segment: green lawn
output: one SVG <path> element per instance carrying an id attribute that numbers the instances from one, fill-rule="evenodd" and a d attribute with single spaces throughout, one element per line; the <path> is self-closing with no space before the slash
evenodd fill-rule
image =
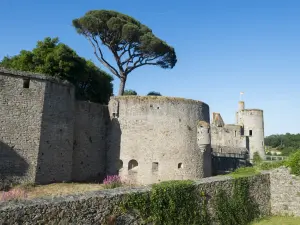
<path id="1" fill-rule="evenodd" d="M 300 217 L 283 217 L 275 216 L 270 218 L 264 219 L 260 221 L 252 223 L 251 225 L 300 225 Z"/>

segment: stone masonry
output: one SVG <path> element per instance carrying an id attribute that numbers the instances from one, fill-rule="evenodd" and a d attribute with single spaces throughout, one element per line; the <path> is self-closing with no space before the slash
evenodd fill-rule
<path id="1" fill-rule="evenodd" d="M 263 111 L 258 109 L 245 109 L 245 104 L 242 100 L 239 104 L 239 108 L 236 114 L 236 124 L 225 124 L 220 114 L 218 113 L 213 113 L 213 119 L 211 127 L 212 131 L 211 132 L 212 139 L 211 144 L 213 149 L 212 152 L 228 154 L 228 153 L 241 154 L 247 154 L 252 161 L 254 153 L 257 152 L 263 160 L 265 158 L 264 141 L 264 124 Z"/>
<path id="2" fill-rule="evenodd" d="M 37 199 L 20 201 L 16 203 L 4 203 L 0 204 L 0 224 L 70 224 L 87 225 L 106 224 L 107 219 L 111 216 L 116 216 L 116 224 L 129 225 L 137 225 L 142 224 L 140 220 L 136 215 L 128 214 L 118 216 L 112 212 L 120 203 L 126 195 L 138 192 L 142 193 L 150 191 L 151 186 L 136 188 L 119 188 L 108 190 L 104 190 L 82 194 L 73 195 L 62 197 Z M 208 203 L 207 207 L 212 219 L 216 213 L 213 204 L 218 190 L 222 189 L 231 195 L 234 184 L 234 179 L 222 176 L 220 177 L 214 177 L 206 178 L 196 181 L 196 186 L 200 193 L 205 193 Z M 270 215 L 271 206 L 270 203 L 270 182 L 268 173 L 251 177 L 247 177 L 250 187 L 250 194 L 258 205 L 259 211 L 261 217 Z"/>
<path id="3" fill-rule="evenodd" d="M 250 151 L 251 155 L 255 151 L 262 152 L 263 142 L 263 118 L 262 111 L 251 111 L 243 109 L 239 110 L 237 125 L 225 125 L 219 114 L 219 123 L 210 123 L 210 117 L 209 106 L 205 103 L 193 100 L 158 96 L 128 96 L 112 97 L 108 106 L 75 100 L 74 87 L 70 83 L 50 78 L 44 75 L 27 73 L 0 68 L 0 173 L 1 185 L 24 182 L 44 184 L 53 182 L 82 181 L 102 181 L 106 175 L 120 174 L 122 178 L 136 183 L 147 184 L 167 180 L 197 179 L 212 176 L 212 152 L 220 152 L 222 147 L 228 152 Z M 252 136 L 248 134 L 251 128 Z"/>

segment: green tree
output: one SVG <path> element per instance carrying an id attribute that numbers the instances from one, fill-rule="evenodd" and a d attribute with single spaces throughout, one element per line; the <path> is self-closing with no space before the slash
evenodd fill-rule
<path id="1" fill-rule="evenodd" d="M 165 42 L 155 36 L 149 28 L 133 18 L 115 11 L 103 10 L 93 10 L 87 12 L 83 17 L 73 20 L 73 25 L 79 34 L 83 35 L 90 43 L 93 47 L 94 53 L 98 60 L 112 72 L 116 76 L 120 79 L 119 95 L 123 95 L 128 74 L 130 74 L 133 70 L 146 65 L 154 65 L 159 66 L 162 68 L 172 68 L 176 65 L 177 60 L 174 48 L 170 46 Z M 116 65 L 115 67 L 105 59 L 101 44 L 107 47 L 114 57 Z"/>
<path id="2" fill-rule="evenodd" d="M 158 92 L 152 91 L 148 93 L 147 96 L 160 96 L 162 95 Z"/>
<path id="3" fill-rule="evenodd" d="M 129 89 L 130 90 L 125 90 L 123 94 L 124 95 L 137 95 L 137 92 L 133 90 Z"/>
<path id="4" fill-rule="evenodd" d="M 265 137 L 265 145 L 270 146 L 274 148 L 285 148 L 287 147 L 300 148 L 300 134 L 295 134 L 285 133 L 287 134 L 282 134 L 272 135 Z"/>
<path id="5" fill-rule="evenodd" d="M 76 92 L 76 97 L 81 100 L 89 100 L 89 101 L 107 104 L 109 99 L 113 92 L 112 77 L 108 74 L 96 67 L 93 62 L 85 60 L 84 58 L 78 56 L 74 50 L 62 43 L 60 43 L 58 38 L 53 38 L 47 37 L 42 41 L 38 41 L 36 47 L 31 51 L 22 50 L 18 55 L 11 57 L 7 56 L 0 62 L 0 66 L 11 69 L 34 72 L 45 74 L 45 75 L 55 77 L 63 80 L 67 80 L 73 84 L 74 84 Z"/>

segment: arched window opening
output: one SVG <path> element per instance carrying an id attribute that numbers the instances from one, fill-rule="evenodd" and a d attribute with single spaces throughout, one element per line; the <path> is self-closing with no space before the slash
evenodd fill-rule
<path id="1" fill-rule="evenodd" d="M 138 166 L 138 162 L 135 160 L 133 159 L 129 161 L 128 166 L 128 170 L 132 170 L 132 169 L 137 167 Z"/>

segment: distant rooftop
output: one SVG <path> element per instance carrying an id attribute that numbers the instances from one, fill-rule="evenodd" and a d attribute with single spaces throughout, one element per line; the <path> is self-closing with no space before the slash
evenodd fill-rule
<path id="1" fill-rule="evenodd" d="M 56 78 L 52 77 L 48 75 L 36 73 L 23 71 L 15 70 L 11 69 L 7 69 L 3 67 L 0 67 L 0 75 L 17 77 L 22 78 L 27 78 L 37 80 L 54 82 L 55 83 L 70 86 L 68 85 L 72 85 L 70 82 L 66 81 Z"/>

